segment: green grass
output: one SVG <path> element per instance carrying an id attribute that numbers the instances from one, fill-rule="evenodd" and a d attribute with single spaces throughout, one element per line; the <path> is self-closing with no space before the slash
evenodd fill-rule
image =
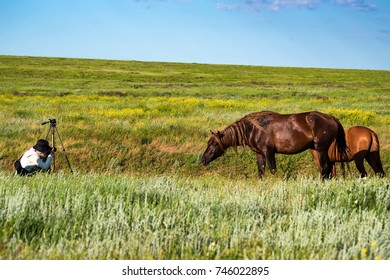
<path id="1" fill-rule="evenodd" d="M 390 71 L 382 71 L 267 67 L 143 62 L 0 56 L 0 259 L 299 259 L 386 259 L 390 257 L 389 232 L 389 180 L 375 178 L 367 165 L 370 178 L 366 180 L 357 179 L 356 168 L 351 164 L 347 178 L 321 182 L 313 160 L 308 152 L 295 155 L 276 155 L 278 174 L 272 175 L 267 171 L 262 182 L 257 179 L 255 155 L 247 149 L 232 150 L 206 167 L 199 166 L 198 161 L 206 146 L 210 129 L 217 131 L 253 111 L 270 110 L 286 113 L 316 110 L 335 115 L 346 128 L 355 125 L 365 125 L 377 132 L 381 145 L 381 156 L 385 171 L 389 174 L 390 154 Z M 40 175 L 26 178 L 12 177 L 14 161 L 39 138 L 46 136 L 49 127 L 39 124 L 49 118 L 56 118 L 60 133 L 75 174 L 69 174 L 67 163 L 61 152 L 57 153 L 55 173 L 50 176 Z"/>
<path id="2" fill-rule="evenodd" d="M 291 113 L 312 110 L 322 111 L 337 116 L 345 127 L 356 125 L 367 125 L 378 133 L 382 147 L 382 154 L 386 170 L 390 157 L 389 127 L 390 119 L 390 71 L 378 71 L 263 67 L 166 63 L 149 63 L 130 61 L 118 61 L 0 56 L 0 166 L 5 170 L 11 170 L 13 161 L 40 137 L 46 137 L 47 128 L 39 124 L 49 118 L 57 118 L 58 128 L 75 170 L 83 172 L 100 172 L 136 174 L 185 174 L 193 176 L 210 172 L 227 176 L 256 176 L 254 155 L 247 151 L 219 160 L 207 168 L 200 168 L 197 162 L 205 148 L 210 129 L 219 130 L 252 111 L 273 110 L 283 113 Z M 313 175 L 317 172 L 310 156 L 306 153 L 296 156 L 280 156 L 277 164 L 283 168 L 281 176 L 287 173 L 293 176 L 299 169 L 305 175 Z M 58 158 L 58 168 L 65 170 L 67 166 L 64 158 Z"/>
<path id="3" fill-rule="evenodd" d="M 267 181 L 262 183 L 252 180 L 229 180 L 205 177 L 196 179 L 163 176 L 147 178 L 99 175 L 40 175 L 30 178 L 22 178 L 0 174 L 0 226 L 0 258 L 7 259 L 386 259 L 390 257 L 389 200 L 390 202 L 389 179 L 365 179 L 337 180 L 324 182 L 311 178 L 301 178 L 288 181 Z"/>

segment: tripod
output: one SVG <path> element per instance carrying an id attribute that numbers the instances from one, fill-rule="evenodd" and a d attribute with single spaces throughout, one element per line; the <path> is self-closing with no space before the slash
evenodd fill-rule
<path id="1" fill-rule="evenodd" d="M 59 140 L 62 147 L 63 153 L 66 159 L 71 172 L 72 174 L 73 172 L 73 171 L 68 157 L 66 153 L 65 148 L 63 144 L 59 133 L 56 124 L 56 119 L 49 119 L 49 121 L 44 122 L 40 125 L 50 124 L 48 131 L 46 135 L 46 141 L 48 138 L 51 131 L 52 148 L 53 147 L 54 149 L 55 145 L 55 131 L 57 135 Z M 55 157 L 53 153 L 53 171 L 55 171 Z"/>

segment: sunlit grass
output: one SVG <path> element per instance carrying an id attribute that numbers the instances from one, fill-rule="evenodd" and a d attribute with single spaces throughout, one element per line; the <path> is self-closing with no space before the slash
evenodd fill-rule
<path id="1" fill-rule="evenodd" d="M 205 177 L 194 179 L 178 176 L 171 177 L 161 176 L 145 178 L 121 176 L 93 175 L 73 175 L 37 176 L 30 178 L 21 178 L 1 174 L 0 195 L 0 258 L 7 259 L 216 259 L 383 259 L 390 257 L 389 236 L 389 181 L 385 179 L 355 179 L 323 182 L 314 178 L 298 178 L 294 180 L 267 180 L 260 183 L 256 180 L 229 180 Z"/>
<path id="2" fill-rule="evenodd" d="M 15 57 L 0 56 L 0 242 L 0 258 L 7 259 L 325 259 L 389 259 L 389 180 L 375 178 L 366 164 L 370 179 L 360 180 L 352 163 L 347 178 L 321 182 L 311 155 L 307 152 L 296 155 L 276 155 L 278 172 L 272 176 L 266 169 L 266 175 L 260 182 L 257 176 L 255 154 L 247 148 L 232 149 L 205 168 L 199 165 L 199 159 L 206 146 L 210 131 L 220 130 L 248 113 L 264 110 L 272 110 L 282 113 L 292 113 L 315 110 L 331 114 L 340 119 L 345 128 L 355 125 L 365 125 L 377 132 L 380 141 L 382 162 L 387 173 L 390 161 L 390 71 L 378 71 L 260 67 L 68 59 Z M 46 137 L 49 127 L 40 124 L 49 118 L 56 118 L 58 128 L 75 174 L 71 176 L 57 138 L 56 172 L 49 176 L 41 175 L 25 178 L 13 177 L 13 162 L 39 138 Z"/>
<path id="3" fill-rule="evenodd" d="M 50 97 L 38 95 L 24 97 L 10 94 L 0 94 L 2 119 L 1 123 L 3 156 L 0 160 L 6 169 L 10 169 L 13 160 L 25 149 L 39 138 L 46 137 L 48 128 L 39 124 L 49 118 L 57 118 L 59 131 L 77 170 L 109 171 L 111 167 L 105 163 L 111 162 L 111 158 L 121 156 L 126 162 L 122 167 L 112 169 L 113 172 L 124 171 L 144 173 L 143 168 L 150 172 L 146 163 L 143 167 L 137 164 L 131 164 L 132 161 L 138 162 L 147 158 L 155 166 L 161 165 L 162 169 L 154 168 L 158 174 L 175 160 L 171 153 L 153 149 L 157 147 L 170 146 L 172 151 L 176 146 L 181 153 L 182 164 L 170 168 L 172 172 L 178 172 L 181 166 L 195 165 L 198 161 L 192 156 L 203 151 L 210 131 L 221 130 L 229 124 L 249 113 L 258 110 L 274 110 L 282 112 L 296 112 L 314 109 L 337 116 L 346 128 L 353 125 L 365 125 L 371 127 L 378 133 L 381 142 L 383 158 L 389 158 L 389 139 L 383 136 L 389 133 L 387 122 L 390 116 L 380 111 L 353 108 L 356 104 L 351 103 L 351 110 L 346 107 L 336 107 L 334 103 L 324 98 L 308 101 L 295 98 L 272 99 L 268 98 L 256 99 L 217 99 L 198 97 L 153 97 L 109 96 L 96 94 L 86 95 L 69 94 L 65 96 L 54 96 Z M 254 157 L 247 157 L 246 161 L 239 163 L 248 166 L 254 165 Z M 115 154 L 116 148 L 126 146 L 126 152 L 123 156 Z M 314 164 L 306 159 L 304 163 L 311 171 L 306 175 L 312 175 Z M 103 159 L 90 162 L 91 157 L 98 155 Z M 220 169 L 229 169 L 229 166 L 216 166 Z M 190 174 L 191 169 L 181 170 Z M 60 162 L 59 168 L 65 168 Z M 188 147 L 187 151 L 180 147 Z M 8 145 L 12 149 L 5 149 Z M 228 165 L 235 164 L 231 161 Z M 311 108 L 305 108 L 309 104 Z"/>

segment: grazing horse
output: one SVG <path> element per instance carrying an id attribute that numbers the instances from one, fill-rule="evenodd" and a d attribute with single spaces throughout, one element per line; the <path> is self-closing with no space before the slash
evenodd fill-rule
<path id="1" fill-rule="evenodd" d="M 312 149 L 316 151 L 318 156 L 320 167 L 320 171 L 322 178 L 330 178 L 332 174 L 332 166 L 328 156 L 328 151 L 330 146 L 333 141 L 336 143 L 335 148 L 344 160 L 346 157 L 346 145 L 344 129 L 340 123 L 335 117 L 315 111 L 295 114 L 281 114 L 270 111 L 263 111 L 249 114 L 226 127 L 223 131 L 215 133 L 211 132 L 207 147 L 199 163 L 205 166 L 217 158 L 223 155 L 226 149 L 233 146 L 248 146 L 256 153 L 259 177 L 263 176 L 265 172 L 265 165 L 267 161 L 272 174 L 276 172 L 275 153 L 288 154 L 294 154 L 302 152 L 308 149 Z"/>
<path id="2" fill-rule="evenodd" d="M 356 126 L 349 128 L 346 132 L 346 140 L 348 148 L 347 154 L 348 156 L 346 160 L 341 160 L 339 156 L 334 149 L 335 141 L 331 145 L 328 154 L 333 167 L 333 175 L 335 175 L 335 163 L 347 161 L 347 162 L 354 161 L 357 168 L 360 173 L 360 176 L 363 177 L 368 176 L 363 164 L 365 158 L 369 164 L 377 175 L 381 176 L 385 175 L 380 158 L 380 147 L 378 137 L 374 131 L 366 127 L 362 126 Z M 316 162 L 318 167 L 320 167 L 317 154 L 314 150 L 310 150 Z M 342 169 L 344 173 L 344 167 L 342 164 Z"/>

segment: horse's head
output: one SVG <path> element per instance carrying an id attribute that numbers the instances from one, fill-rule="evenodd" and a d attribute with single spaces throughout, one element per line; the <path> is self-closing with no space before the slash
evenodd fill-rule
<path id="1" fill-rule="evenodd" d="M 206 150 L 203 155 L 200 161 L 200 164 L 204 166 L 208 165 L 210 162 L 214 160 L 223 155 L 225 149 L 221 139 L 222 139 L 223 135 L 221 132 L 213 133 L 215 132 L 210 131 L 211 133 Z"/>

